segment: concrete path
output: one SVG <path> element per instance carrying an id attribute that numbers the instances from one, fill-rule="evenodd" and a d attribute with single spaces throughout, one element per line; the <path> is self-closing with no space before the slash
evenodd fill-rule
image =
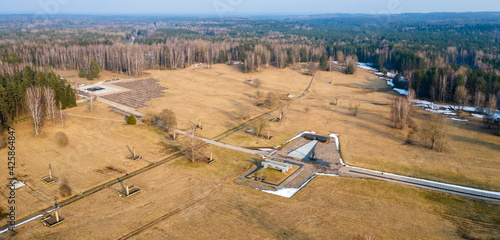
<path id="1" fill-rule="evenodd" d="M 416 187 L 437 191 L 457 195 L 478 199 L 496 202 L 500 202 L 500 192 L 488 191 L 480 189 L 467 187 L 439 182 L 415 178 L 378 171 L 349 166 L 341 162 L 343 166 L 339 171 L 339 176 L 353 177 L 370 178 L 393 182 Z"/>
<path id="2" fill-rule="evenodd" d="M 98 97 L 97 100 L 99 101 L 107 104 L 114 107 L 126 112 L 130 113 L 137 117 L 143 117 L 143 114 L 138 112 L 134 109 L 130 107 L 120 104 L 117 103 L 100 97 Z"/>
<path id="3" fill-rule="evenodd" d="M 218 142 L 214 140 L 207 139 L 200 137 L 196 136 L 196 138 L 205 142 L 205 143 L 221 147 L 233 150 L 247 153 L 257 155 L 266 155 L 269 153 L 266 151 L 254 150 L 240 147 Z M 175 132 L 183 135 L 187 135 L 189 134 L 185 131 L 179 130 L 174 129 Z"/>

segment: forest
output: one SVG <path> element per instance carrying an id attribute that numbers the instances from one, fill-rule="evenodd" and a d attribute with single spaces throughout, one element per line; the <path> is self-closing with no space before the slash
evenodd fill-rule
<path id="1" fill-rule="evenodd" d="M 16 71 L 13 75 L 7 74 L 0 75 L 0 122 L 1 126 L 5 126 L 11 121 L 26 114 L 27 110 L 26 93 L 26 89 L 27 89 L 33 86 L 40 89 L 44 87 L 48 87 L 52 90 L 55 106 L 61 110 L 76 106 L 76 97 L 74 92 L 70 85 L 63 79 L 62 79 L 53 72 L 40 70 L 34 70 L 29 67 L 25 67 L 24 69 Z"/>
<path id="2" fill-rule="evenodd" d="M 353 74 L 358 61 L 368 63 L 384 72 L 393 72 L 406 80 L 394 82 L 401 88 L 415 90 L 417 97 L 435 101 L 453 103 L 457 101 L 456 90 L 463 85 L 468 93 L 468 101 L 473 102 L 480 96 L 486 100 L 495 95 L 500 99 L 500 68 L 499 45 L 500 13 L 435 13 L 428 14 L 372 15 L 331 14 L 295 17 L 229 18 L 214 18 L 143 16 L 63 16 L 44 21 L 20 15 L 0 16 L 0 72 L 6 80 L 10 75 L 16 82 L 21 79 L 15 77 L 24 67 L 39 68 L 77 69 L 88 73 L 92 62 L 98 63 L 99 69 L 136 76 L 146 69 L 169 69 L 184 68 L 195 63 L 206 63 L 209 68 L 212 64 L 241 62 L 243 72 L 259 71 L 272 65 L 281 69 L 297 63 L 317 63 L 320 70 L 329 71 L 334 61 L 344 67 L 346 74 Z M 22 28 L 10 24 L 13 20 L 20 21 Z"/>

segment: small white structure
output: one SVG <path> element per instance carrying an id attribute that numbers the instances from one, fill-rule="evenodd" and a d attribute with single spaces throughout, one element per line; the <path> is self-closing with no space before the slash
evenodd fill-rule
<path id="1" fill-rule="evenodd" d="M 261 163 L 264 168 L 270 168 L 278 170 L 284 173 L 285 173 L 293 167 L 292 164 L 285 163 L 272 160 L 267 160 Z"/>

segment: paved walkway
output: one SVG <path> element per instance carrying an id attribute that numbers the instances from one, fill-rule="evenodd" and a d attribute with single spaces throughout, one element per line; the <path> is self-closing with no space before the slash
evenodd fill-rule
<path id="1" fill-rule="evenodd" d="M 200 137 L 196 136 L 196 138 L 203 141 L 208 144 L 210 144 L 221 147 L 233 150 L 247 153 L 257 155 L 266 155 L 270 152 L 264 151 L 256 150 L 230 145 L 223 143 L 218 142 L 214 140 L 207 139 Z M 188 134 L 186 131 L 178 130 L 174 129 L 174 131 L 183 135 L 187 135 Z"/>
<path id="2" fill-rule="evenodd" d="M 416 187 L 437 191 L 457 195 L 478 199 L 496 202 L 500 202 L 500 192 L 488 191 L 480 189 L 467 187 L 439 182 L 415 178 L 399 175 L 367 169 L 345 165 L 342 161 L 343 167 L 339 171 L 339 175 L 342 176 L 353 177 L 370 178 L 393 182 Z"/>
<path id="3" fill-rule="evenodd" d="M 121 110 L 132 114 L 137 117 L 143 117 L 143 114 L 138 112 L 134 109 L 130 107 L 120 104 L 117 103 L 100 97 L 98 97 L 97 100 L 99 101 L 107 104 Z"/>

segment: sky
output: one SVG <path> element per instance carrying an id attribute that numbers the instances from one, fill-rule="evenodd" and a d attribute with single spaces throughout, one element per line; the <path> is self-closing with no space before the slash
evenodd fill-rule
<path id="1" fill-rule="evenodd" d="M 176 15 L 213 15 L 226 16 L 249 15 L 282 15 L 338 13 L 395 14 L 413 12 L 423 13 L 432 12 L 465 12 L 500 11 L 500 0 L 477 0 L 473 1 L 467 0 L 463 1 L 459 0 L 0 0 L 0 14 L 48 14 L 52 15 L 63 14 L 101 14 L 126 15 L 149 14 Z"/>

